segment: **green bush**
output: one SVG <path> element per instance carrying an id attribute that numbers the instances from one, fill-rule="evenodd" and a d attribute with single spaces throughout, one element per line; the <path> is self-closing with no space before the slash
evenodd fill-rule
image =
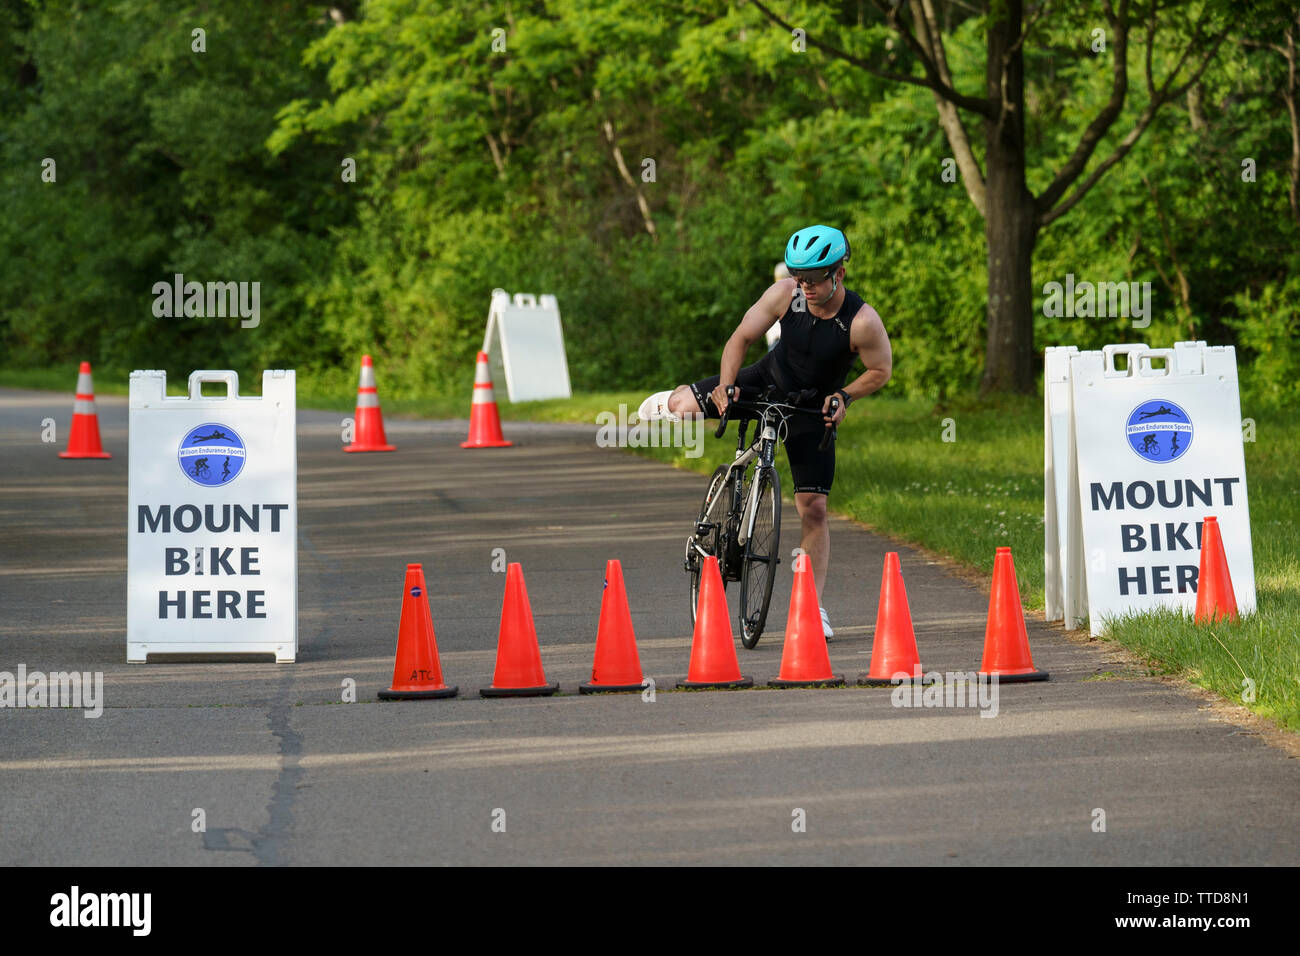
<path id="1" fill-rule="evenodd" d="M 1265 284 L 1257 294 L 1242 292 L 1232 298 L 1240 316 L 1227 322 L 1236 330 L 1240 349 L 1239 366 L 1242 370 L 1243 389 L 1251 403 L 1270 409 L 1295 408 L 1300 405 L 1300 275 L 1291 275 L 1286 280 Z"/>

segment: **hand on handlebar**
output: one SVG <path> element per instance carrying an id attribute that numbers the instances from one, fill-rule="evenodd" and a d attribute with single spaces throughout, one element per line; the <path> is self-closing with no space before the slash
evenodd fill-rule
<path id="1" fill-rule="evenodd" d="M 827 429 L 838 426 L 844 419 L 847 409 L 840 397 L 836 392 L 825 397 L 822 410 Z"/>
<path id="2" fill-rule="evenodd" d="M 839 395 L 832 395 L 827 397 L 823 410 L 823 414 L 829 417 L 826 424 L 823 436 L 818 446 L 818 451 L 824 451 L 835 438 L 837 425 L 843 417 L 844 411 Z"/>
<path id="3" fill-rule="evenodd" d="M 726 429 L 728 421 L 728 412 L 731 398 L 739 399 L 740 391 L 736 385 L 726 386 L 720 384 L 711 392 L 711 397 L 720 414 L 720 419 L 715 434 L 715 438 L 721 438 Z"/>
<path id="4" fill-rule="evenodd" d="M 740 399 L 740 389 L 736 386 L 727 386 L 720 383 L 711 393 L 711 398 L 721 417 L 725 418 L 727 415 L 727 409 L 731 399 Z M 732 390 L 730 398 L 727 393 L 728 389 Z"/>

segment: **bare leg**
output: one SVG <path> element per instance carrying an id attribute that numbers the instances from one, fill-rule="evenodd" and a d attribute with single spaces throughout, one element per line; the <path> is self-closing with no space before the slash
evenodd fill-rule
<path id="1" fill-rule="evenodd" d="M 703 414 L 696 401 L 689 385 L 680 385 L 673 390 L 668 400 L 668 411 L 682 418 L 702 418 Z"/>
<path id="2" fill-rule="evenodd" d="M 800 545 L 810 558 L 819 605 L 822 601 L 822 594 L 828 565 L 830 545 L 826 505 L 827 499 L 825 495 L 814 493 L 797 493 L 795 497 L 796 507 L 801 518 L 802 532 Z"/>

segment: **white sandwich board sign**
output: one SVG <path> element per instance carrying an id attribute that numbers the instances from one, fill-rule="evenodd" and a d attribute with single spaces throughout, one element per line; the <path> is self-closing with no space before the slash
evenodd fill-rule
<path id="1" fill-rule="evenodd" d="M 1045 524 L 1053 507 L 1060 509 L 1059 442 L 1061 361 L 1068 362 L 1068 410 L 1064 538 L 1051 547 L 1051 528 L 1045 536 L 1047 564 L 1060 562 L 1063 615 L 1067 628 L 1087 613 L 1092 635 L 1103 632 L 1106 618 L 1163 607 L 1192 611 L 1195 606 L 1203 518 L 1213 515 L 1219 520 L 1239 611 L 1250 614 L 1256 607 L 1254 574 L 1235 352 L 1232 347 L 1209 347 L 1203 342 L 1179 342 L 1171 350 L 1115 344 L 1097 352 L 1052 352 L 1045 384 L 1046 420 L 1051 430 L 1045 452 Z M 1117 367 L 1118 355 L 1127 355 L 1127 367 Z"/>
<path id="2" fill-rule="evenodd" d="M 261 397 L 240 397 L 236 372 L 204 370 L 192 372 L 186 397 L 167 397 L 164 371 L 144 370 L 131 372 L 129 407 L 128 565 L 127 660 L 132 663 L 184 654 L 231 657 L 274 655 L 276 661 L 294 661 L 297 648 L 296 394 L 294 370 L 265 370 Z M 225 395 L 203 396 L 203 382 L 224 383 Z"/>
<path id="3" fill-rule="evenodd" d="M 1053 621 L 1065 619 L 1067 603 L 1072 609 L 1071 618 L 1086 616 L 1086 583 L 1083 572 L 1083 561 L 1069 561 L 1069 549 L 1081 547 L 1081 543 L 1070 532 L 1069 491 L 1076 464 L 1070 459 L 1071 437 L 1070 417 L 1072 407 L 1070 377 L 1070 360 L 1082 352 L 1075 346 L 1046 348 L 1044 366 L 1044 533 L 1045 620 Z M 1118 356 L 1126 356 L 1126 365 L 1134 361 L 1133 355 L 1149 350 L 1146 344 L 1106 345 L 1112 368 Z M 1067 567 L 1072 571 L 1070 579 L 1066 579 Z"/>
<path id="4" fill-rule="evenodd" d="M 571 397 L 570 380 L 557 301 L 555 295 L 543 294 L 539 300 L 533 294 L 517 293 L 512 297 L 502 289 L 493 289 L 482 351 L 491 357 L 494 380 L 505 379 L 510 401 L 517 402 Z M 493 347 L 499 340 L 499 348 Z"/>
<path id="5" fill-rule="evenodd" d="M 1066 563 L 1068 470 L 1069 428 L 1069 358 L 1079 352 L 1076 346 L 1050 347 L 1045 350 L 1044 397 L 1044 532 L 1045 616 L 1048 621 L 1060 620 L 1063 615 L 1063 576 Z"/>

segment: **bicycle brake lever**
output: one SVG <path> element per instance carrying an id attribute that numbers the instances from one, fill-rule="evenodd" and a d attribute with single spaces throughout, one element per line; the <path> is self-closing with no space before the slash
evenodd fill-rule
<path id="1" fill-rule="evenodd" d="M 735 386 L 730 386 L 726 388 L 726 392 L 728 399 L 728 408 L 720 413 L 720 421 L 715 433 L 715 438 L 721 439 L 727 427 L 730 405 Z"/>
<path id="2" fill-rule="evenodd" d="M 824 451 L 836 436 L 837 426 L 831 425 L 825 429 L 825 433 L 818 447 L 818 451 Z M 832 417 L 838 410 L 840 404 L 840 400 L 837 396 L 831 399 L 829 410 Z"/>

